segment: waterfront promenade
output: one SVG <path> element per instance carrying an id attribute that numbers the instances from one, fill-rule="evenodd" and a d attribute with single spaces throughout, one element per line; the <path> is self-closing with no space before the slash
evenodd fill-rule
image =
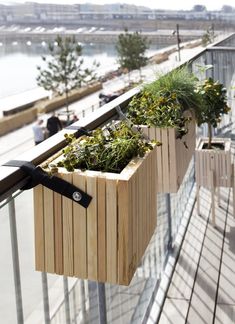
<path id="1" fill-rule="evenodd" d="M 13 158 L 28 149 L 32 148 L 34 145 L 32 127 L 31 123 L 5 135 L 0 137 L 0 163 L 2 164 L 8 160 Z M 187 61 L 202 50 L 202 46 L 199 46 L 194 48 L 181 50 L 181 62 L 177 61 L 179 53 L 175 52 L 170 55 L 168 60 L 160 64 L 150 64 L 143 68 L 142 72 L 145 82 L 149 82 L 155 78 L 157 74 L 161 74 L 174 67 L 182 63 Z M 100 91 L 98 91 L 76 102 L 72 103 L 69 107 L 80 119 L 85 118 L 95 110 L 100 109 L 99 104 L 99 95 Z M 123 75 L 110 80 L 109 80 L 103 84 L 103 91 L 107 93 L 119 91 L 128 84 L 128 75 Z M 136 81 L 139 77 L 139 71 L 133 71 L 131 74 L 131 80 Z M 44 121 L 45 126 L 46 121 L 50 114 L 47 114 L 40 116 Z M 59 111 L 64 110 L 63 106 Z M 32 93 L 32 101 L 34 97 Z M 15 100 L 14 97 L 11 99 Z"/>

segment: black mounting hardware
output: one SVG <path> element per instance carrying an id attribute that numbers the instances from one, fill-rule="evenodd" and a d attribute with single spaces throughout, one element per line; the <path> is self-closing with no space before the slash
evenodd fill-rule
<path id="1" fill-rule="evenodd" d="M 91 201 L 92 197 L 78 188 L 72 184 L 60 178 L 53 175 L 51 176 L 46 173 L 41 167 L 37 166 L 30 162 L 26 161 L 15 160 L 11 160 L 2 165 L 7 166 L 18 167 L 31 177 L 28 182 L 22 189 L 23 190 L 31 189 L 32 188 L 39 184 L 41 184 L 50 189 L 76 202 L 85 208 L 87 208 Z"/>

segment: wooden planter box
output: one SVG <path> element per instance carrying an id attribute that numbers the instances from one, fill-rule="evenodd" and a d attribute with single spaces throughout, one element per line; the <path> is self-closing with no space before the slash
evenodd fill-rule
<path id="1" fill-rule="evenodd" d="M 125 169 L 119 174 L 90 171 L 81 172 L 80 170 L 70 173 L 60 167 L 58 176 L 72 183 L 92 196 L 92 200 L 87 210 L 69 199 L 58 194 L 38 184 L 34 191 L 35 223 L 35 240 L 36 270 L 110 283 L 125 285 L 129 284 L 151 238 L 156 226 L 157 201 L 156 176 L 156 146 L 154 149 L 142 158 L 137 158 L 129 163 Z"/>
<path id="2" fill-rule="evenodd" d="M 165 193 L 176 193 L 178 190 L 182 182 L 190 162 L 195 150 L 196 139 L 195 128 L 195 122 L 190 122 L 189 126 L 189 130 L 187 134 L 181 139 L 176 139 L 176 129 L 172 128 L 160 128 L 150 127 L 142 125 L 137 127 L 141 127 L 142 131 L 152 140 L 160 141 L 163 144 L 157 148 L 157 186 L 158 192 Z"/>
<path id="3" fill-rule="evenodd" d="M 195 152 L 196 178 L 197 185 L 209 188 L 211 188 L 211 171 L 214 171 L 214 177 L 213 181 L 215 187 L 231 187 L 232 175 L 232 170 L 231 147 L 231 139 L 227 138 L 215 138 L 211 141 L 214 143 L 224 143 L 225 150 L 203 149 L 203 145 L 208 142 L 208 138 L 201 138 L 199 142 Z"/>

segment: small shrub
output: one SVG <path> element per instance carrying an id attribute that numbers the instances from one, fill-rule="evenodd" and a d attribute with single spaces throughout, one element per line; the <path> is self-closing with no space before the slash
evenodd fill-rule
<path id="1" fill-rule="evenodd" d="M 152 144 L 144 140 L 140 132 L 134 132 L 125 122 L 117 122 L 119 123 L 109 125 L 103 128 L 99 128 L 91 132 L 90 136 L 83 136 L 77 139 L 72 135 L 65 135 L 68 145 L 63 151 L 64 156 L 62 161 L 58 162 L 57 167 L 64 167 L 69 171 L 73 171 L 76 169 L 120 173 L 131 160 L 135 157 L 140 156 L 140 157 L 144 156 L 146 152 L 152 149 Z"/>

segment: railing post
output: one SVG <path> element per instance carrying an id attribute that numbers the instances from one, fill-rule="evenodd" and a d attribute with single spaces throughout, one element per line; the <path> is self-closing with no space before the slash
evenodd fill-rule
<path id="1" fill-rule="evenodd" d="M 64 295 L 65 305 L 66 324 L 70 324 L 71 323 L 70 318 L 70 309 L 69 298 L 68 281 L 67 277 L 63 276 Z"/>
<path id="2" fill-rule="evenodd" d="M 82 316 L 82 323 L 86 323 L 87 322 L 86 309 L 86 302 L 85 293 L 84 280 L 81 279 L 79 283 L 80 295 L 81 312 Z"/>
<path id="3" fill-rule="evenodd" d="M 44 316 L 45 324 L 50 324 L 50 317 L 49 302 L 48 291 L 47 274 L 44 272 L 41 273 L 42 280 L 42 284 L 43 300 L 44 312 Z"/>
<path id="4" fill-rule="evenodd" d="M 8 203 L 9 211 L 9 217 L 10 229 L 11 243 L 12 251 L 13 273 L 14 277 L 15 295 L 16 304 L 17 318 L 17 323 L 19 324 L 24 324 L 23 311 L 22 296 L 21 287 L 20 268 L 19 263 L 18 244 L 17 233 L 17 229 L 15 213 L 15 205 L 14 200 L 11 196 Z"/>
<path id="5" fill-rule="evenodd" d="M 98 282 L 97 284 L 98 294 L 98 298 L 99 316 L 99 323 L 101 324 L 105 324 L 107 323 L 106 308 L 106 303 L 105 288 L 105 284 L 103 283 Z"/>
<path id="6" fill-rule="evenodd" d="M 169 253 L 172 249 L 172 227 L 171 210 L 171 202 L 170 193 L 166 193 L 166 208 L 167 214 L 168 230 L 168 247 Z"/>

